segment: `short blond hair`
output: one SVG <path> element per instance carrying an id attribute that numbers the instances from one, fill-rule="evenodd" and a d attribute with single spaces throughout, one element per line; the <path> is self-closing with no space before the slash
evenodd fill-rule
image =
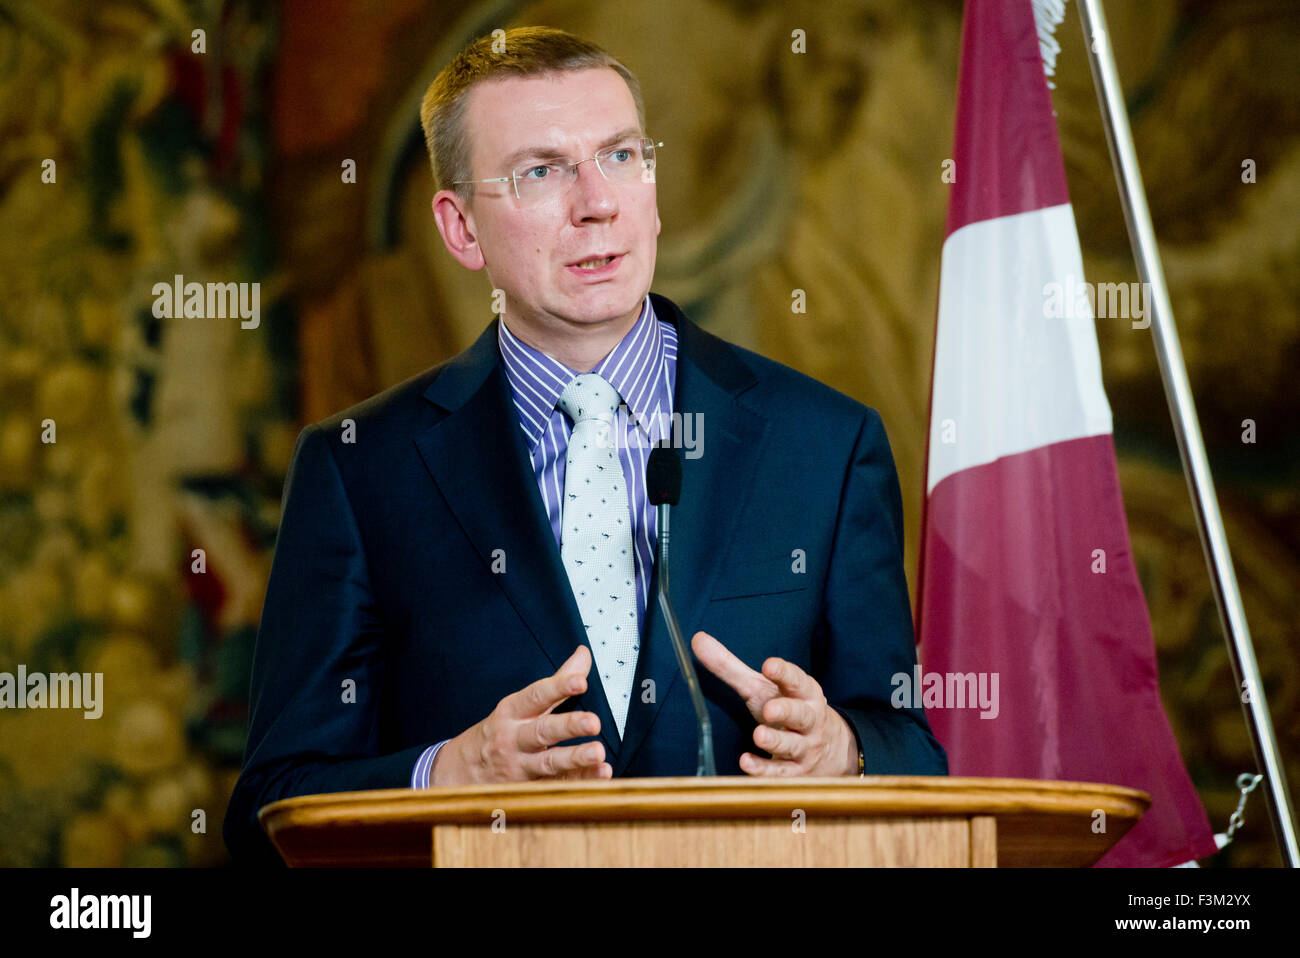
<path id="1" fill-rule="evenodd" d="M 504 31 L 504 52 L 492 51 L 501 38 L 480 37 L 455 56 L 431 83 L 421 102 L 420 119 L 437 189 L 451 188 L 467 200 L 472 193 L 472 185 L 464 182 L 473 179 L 470 146 L 464 125 L 469 93 L 475 84 L 500 77 L 527 77 L 605 67 L 613 69 L 624 79 L 634 100 L 641 131 L 645 129 L 644 105 L 639 81 L 625 65 L 598 46 L 565 31 L 548 27 L 519 27 Z"/>

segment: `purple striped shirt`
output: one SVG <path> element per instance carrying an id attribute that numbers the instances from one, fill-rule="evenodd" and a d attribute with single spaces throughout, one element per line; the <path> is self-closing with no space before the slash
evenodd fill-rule
<path id="1" fill-rule="evenodd" d="M 648 503 L 644 483 L 646 462 L 655 443 L 670 436 L 678 335 L 674 327 L 657 319 L 647 294 L 637 322 L 612 351 L 591 370 L 615 387 L 626 409 L 621 409 L 613 430 L 628 491 L 634 543 L 639 631 L 643 626 L 657 534 L 655 509 Z M 498 329 L 498 343 L 522 431 L 529 449 L 535 476 L 558 547 L 560 543 L 567 445 L 573 428 L 568 416 L 555 406 L 564 389 L 579 373 L 519 340 L 502 321 Z M 433 760 L 445 741 L 430 747 L 419 757 L 412 775 L 412 788 L 428 787 Z"/>

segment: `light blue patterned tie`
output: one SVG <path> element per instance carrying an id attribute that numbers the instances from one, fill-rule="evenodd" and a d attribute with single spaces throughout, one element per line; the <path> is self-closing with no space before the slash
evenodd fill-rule
<path id="1" fill-rule="evenodd" d="M 563 392 L 556 405 L 574 421 L 566 456 L 565 490 L 562 511 L 561 554 L 606 696 L 622 739 L 639 649 L 632 526 L 626 484 L 610 424 L 615 422 L 621 398 L 613 386 L 595 374 L 581 374 Z"/>

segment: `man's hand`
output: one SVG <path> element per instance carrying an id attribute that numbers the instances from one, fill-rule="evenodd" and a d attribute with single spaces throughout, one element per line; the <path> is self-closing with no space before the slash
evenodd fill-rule
<path id="1" fill-rule="evenodd" d="M 740 695 L 758 725 L 753 734 L 754 743 L 772 755 L 770 760 L 745 752 L 739 764 L 747 774 L 766 776 L 838 775 L 857 774 L 858 750 L 854 733 L 842 715 L 828 705 L 818 682 L 794 664 L 775 656 L 764 661 L 761 673 L 753 670 L 708 633 L 700 631 L 692 637 L 692 649 L 701 663 Z"/>
<path id="2" fill-rule="evenodd" d="M 599 741 L 558 748 L 550 747 L 568 739 L 599 734 L 600 718 L 592 712 L 551 713 L 567 698 L 584 693 L 592 661 L 590 650 L 584 644 L 553 674 L 501 699 L 488 717 L 446 743 L 437 754 L 429 783 L 434 786 L 491 783 L 549 778 L 571 779 L 612 778 L 612 766 L 604 762 L 605 748 Z"/>

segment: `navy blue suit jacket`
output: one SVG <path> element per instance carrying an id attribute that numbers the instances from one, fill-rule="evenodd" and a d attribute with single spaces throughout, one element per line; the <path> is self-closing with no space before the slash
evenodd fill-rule
<path id="1" fill-rule="evenodd" d="M 558 669 L 585 635 L 536 482 L 499 353 L 495 320 L 468 351 L 302 432 L 286 482 L 284 509 L 253 664 L 250 729 L 243 770 L 231 798 L 223 832 L 235 860 L 279 861 L 255 821 L 258 810 L 271 801 L 301 794 L 408 786 L 415 760 L 429 745 L 458 734 L 486 717 L 501 698 Z M 783 657 L 809 672 L 856 731 L 869 774 L 947 774 L 947 761 L 921 710 L 891 708 L 892 675 L 912 672 L 917 656 L 902 559 L 903 531 L 898 476 L 878 413 L 798 372 L 716 338 L 687 319 L 671 302 L 652 293 L 656 314 L 679 331 L 674 410 L 701 416 L 702 456 L 683 459 L 682 495 L 672 514 L 673 603 L 686 636 L 705 629 L 756 670 L 769 655 Z M 587 692 L 559 707 L 594 711 L 615 776 L 694 775 L 697 754 L 696 720 L 654 592 L 650 594 L 625 735 L 621 742 L 595 668 Z M 752 749 L 755 723 L 737 694 L 699 666 L 713 724 L 719 774 L 738 775 L 741 752 Z M 493 572 L 494 550 L 504 550 L 505 572 Z M 345 681 L 355 682 L 355 702 L 345 701 Z M 353 442 L 345 442 L 345 419 L 354 421 Z"/>

